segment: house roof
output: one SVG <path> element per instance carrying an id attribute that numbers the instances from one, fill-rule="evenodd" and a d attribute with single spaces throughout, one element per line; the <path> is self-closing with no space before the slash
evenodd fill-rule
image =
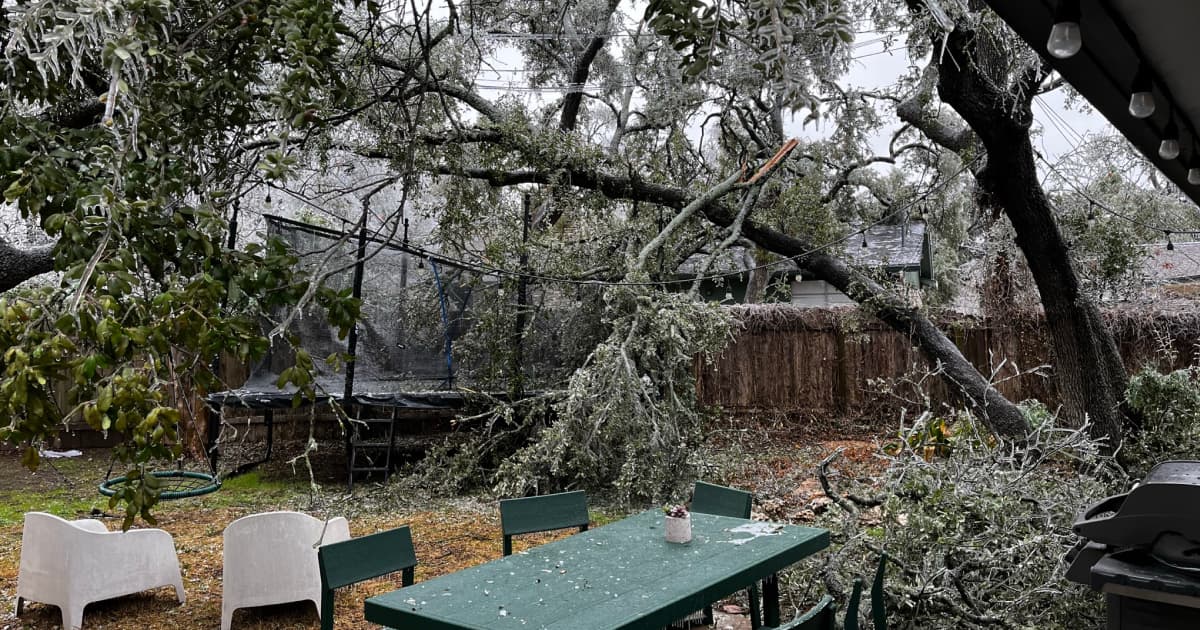
<path id="1" fill-rule="evenodd" d="M 1200 3 L 1195 0 L 1079 0 L 1082 49 L 1069 58 L 1060 59 L 1047 54 L 1047 42 L 1054 19 L 1054 9 L 1063 0 L 986 0 L 993 10 L 1123 134 L 1135 146 L 1189 197 L 1200 204 L 1200 187 L 1187 182 L 1188 165 L 1200 158 L 1200 147 L 1196 143 L 1200 126 L 1200 82 L 1195 80 L 1195 60 L 1200 58 L 1200 40 L 1195 31 L 1200 22 Z M 1142 63 L 1153 79 L 1154 112 L 1149 118 L 1135 118 L 1128 111 L 1133 79 Z M 1165 160 L 1158 156 L 1158 149 L 1168 122 L 1173 114 L 1179 127 L 1181 152 L 1177 159 Z"/>
<path id="2" fill-rule="evenodd" d="M 849 263 L 869 268 L 904 269 L 915 269 L 921 266 L 926 225 L 923 221 L 914 221 L 907 224 L 893 225 L 871 225 L 866 230 L 867 248 L 862 247 L 862 237 L 857 229 L 851 233 L 841 246 L 844 250 L 839 252 L 834 249 L 834 253 L 843 254 Z M 743 271 L 749 268 L 749 258 L 745 247 L 735 246 L 730 248 L 715 261 L 707 274 L 719 274 Z M 694 275 L 700 271 L 707 254 L 693 254 L 679 266 L 679 274 Z M 794 272 L 798 267 L 791 259 L 771 266 L 772 272 Z"/>
<path id="3" fill-rule="evenodd" d="M 1165 284 L 1190 281 L 1200 279 L 1200 242 L 1175 242 L 1173 250 L 1168 250 L 1165 245 L 1154 245 L 1147 248 L 1147 255 L 1143 261 L 1143 271 L 1148 282 L 1159 284 Z"/>
<path id="4" fill-rule="evenodd" d="M 922 259 L 924 238 L 926 233 L 926 224 L 922 221 L 914 221 L 906 224 L 892 225 L 879 224 L 868 227 L 865 232 L 867 247 L 862 248 L 862 237 L 857 235 L 848 242 L 845 249 L 847 257 L 856 265 L 872 268 L 885 267 L 890 269 L 919 267 Z"/>

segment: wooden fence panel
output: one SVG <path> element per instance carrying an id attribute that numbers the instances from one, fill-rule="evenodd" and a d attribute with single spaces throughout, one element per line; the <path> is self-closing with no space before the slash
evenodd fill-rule
<path id="1" fill-rule="evenodd" d="M 741 331 L 720 356 L 696 362 L 698 397 L 703 404 L 718 405 L 731 410 L 763 410 L 787 413 L 804 412 L 855 416 L 895 407 L 923 408 L 925 396 L 931 405 L 956 404 L 955 395 L 940 378 L 935 377 L 914 383 L 931 365 L 906 336 L 874 321 L 849 329 L 840 318 L 853 317 L 848 311 L 831 311 L 815 317 L 798 316 L 791 319 L 776 315 Z M 1039 320 L 1027 319 L 1008 324 L 970 320 L 947 323 L 944 329 L 967 359 L 985 375 L 991 375 L 999 391 L 1012 400 L 1038 399 L 1051 408 L 1058 406 L 1059 395 L 1053 376 L 1052 353 Z M 1166 334 L 1148 334 L 1137 326 L 1114 326 L 1119 349 L 1131 374 L 1147 366 L 1161 370 L 1178 369 L 1195 363 L 1200 335 L 1188 327 L 1165 325 Z"/>

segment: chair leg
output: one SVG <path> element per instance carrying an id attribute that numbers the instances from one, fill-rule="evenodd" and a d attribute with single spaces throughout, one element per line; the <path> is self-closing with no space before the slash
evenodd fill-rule
<path id="1" fill-rule="evenodd" d="M 23 613 L 24 601 L 25 601 L 23 597 L 18 596 L 16 601 L 16 605 L 15 616 L 19 616 Z"/>
<path id="2" fill-rule="evenodd" d="M 702 620 L 704 625 L 711 626 L 714 622 L 714 616 L 713 609 L 712 605 L 707 605 L 703 610 Z"/>
<path id="3" fill-rule="evenodd" d="M 84 610 L 84 606 L 75 606 L 69 603 L 61 606 L 61 611 L 63 619 L 63 630 L 81 630 Z"/>

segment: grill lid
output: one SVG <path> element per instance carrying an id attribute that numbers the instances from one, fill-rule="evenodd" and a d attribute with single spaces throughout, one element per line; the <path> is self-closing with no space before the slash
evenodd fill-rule
<path id="1" fill-rule="evenodd" d="M 1200 569 L 1200 461 L 1170 461 L 1157 464 L 1139 485 L 1127 493 L 1109 497 L 1084 510 L 1074 525 L 1074 531 L 1090 541 L 1118 548 L 1133 548 L 1145 550 L 1164 563 L 1177 568 Z"/>

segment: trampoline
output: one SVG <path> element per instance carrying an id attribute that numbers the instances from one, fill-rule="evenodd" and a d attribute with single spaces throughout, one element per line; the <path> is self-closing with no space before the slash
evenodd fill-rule
<path id="1" fill-rule="evenodd" d="M 487 353 L 462 343 L 480 324 L 480 312 L 502 313 L 490 321 L 508 321 L 504 343 L 531 345 L 517 352 L 524 382 L 534 384 L 561 377 L 557 352 L 535 346 L 556 343 L 560 337 L 552 328 L 570 326 L 569 320 L 544 314 L 548 297 L 542 287 L 521 281 L 514 296 L 513 285 L 487 272 L 408 244 L 407 235 L 398 243 L 367 230 L 363 221 L 354 232 L 343 232 L 267 214 L 268 235 L 281 238 L 298 258 L 298 266 L 310 270 L 342 270 L 326 278 L 326 286 L 361 299 L 362 318 L 345 339 L 340 339 L 319 305 L 311 304 L 291 320 L 288 332 L 314 358 L 338 354 L 352 357 L 343 373 L 334 371 L 319 360 L 315 361 L 317 399 L 304 401 L 304 405 L 329 404 L 348 409 L 375 409 L 390 417 L 389 436 L 400 418 L 414 411 L 444 410 L 450 414 L 465 405 L 470 391 L 485 391 L 500 400 L 509 397 L 495 388 L 496 372 Z M 265 358 L 253 367 L 243 387 L 210 394 L 204 399 L 210 410 L 207 447 L 213 471 L 217 469 L 225 409 L 250 410 L 262 417 L 266 432 L 266 454 L 261 460 L 238 466 L 227 478 L 270 459 L 276 413 L 293 408 L 296 390 L 276 387 L 280 372 L 294 364 L 294 353 L 288 344 L 276 339 Z M 352 434 L 346 431 L 348 477 L 353 481 Z M 554 324 L 547 330 L 534 332 L 542 322 Z M 513 334 L 513 330 L 527 330 L 527 334 Z"/>

